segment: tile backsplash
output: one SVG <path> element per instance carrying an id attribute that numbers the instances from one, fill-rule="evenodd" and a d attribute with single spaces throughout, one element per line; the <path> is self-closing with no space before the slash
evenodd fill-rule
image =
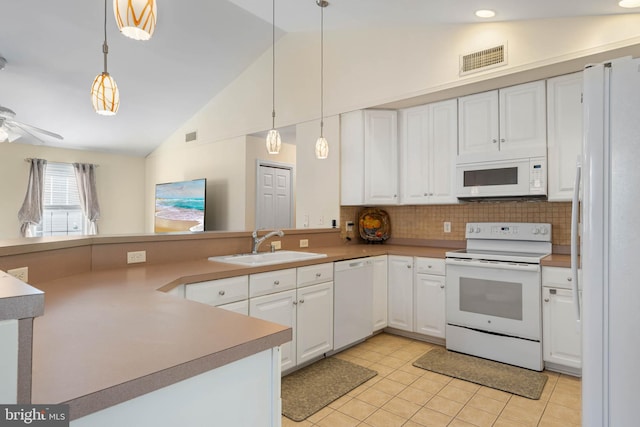
<path id="1" fill-rule="evenodd" d="M 400 206 L 381 206 L 380 209 L 384 210 L 389 214 L 391 230 L 391 239 L 415 239 L 440 241 L 444 240 L 459 241 L 465 241 L 465 225 L 469 222 L 536 222 L 552 224 L 552 243 L 556 246 L 565 246 L 570 244 L 571 202 L 522 201 L 489 202 L 470 202 L 453 205 L 422 205 Z M 340 214 L 342 234 L 346 237 L 345 221 L 353 221 L 355 226 L 351 237 L 358 237 L 358 213 L 365 207 L 355 206 L 342 206 Z M 451 222 L 451 233 L 444 233 L 444 221 Z"/>

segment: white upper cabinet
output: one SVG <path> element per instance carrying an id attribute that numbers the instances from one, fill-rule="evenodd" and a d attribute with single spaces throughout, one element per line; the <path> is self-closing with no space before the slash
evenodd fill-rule
<path id="1" fill-rule="evenodd" d="M 365 150 L 365 168 L 364 173 L 365 181 L 364 186 L 366 204 L 398 204 L 398 179 L 397 156 L 398 149 L 397 138 L 397 112 L 388 110 L 365 110 L 365 136 L 364 140 Z"/>
<path id="2" fill-rule="evenodd" d="M 361 110 L 341 114 L 341 205 L 386 205 L 398 203 L 398 155 L 397 112 L 392 110 Z"/>
<path id="3" fill-rule="evenodd" d="M 459 98 L 459 126 L 458 163 L 466 163 L 482 161 L 546 156 L 546 109 L 545 100 L 546 96 L 545 81 L 537 81 L 492 91 L 471 95 Z"/>
<path id="4" fill-rule="evenodd" d="M 459 98 L 459 136 L 458 149 L 460 158 L 467 158 L 471 161 L 474 161 L 474 155 L 499 151 L 499 123 L 498 90 L 470 95 Z"/>
<path id="5" fill-rule="evenodd" d="M 400 111 L 400 160 L 401 204 L 422 204 L 457 203 L 457 199 L 454 194 L 455 174 L 455 161 L 457 141 L 457 100 L 453 99 L 445 101 L 411 108 Z"/>
<path id="6" fill-rule="evenodd" d="M 340 123 L 341 131 L 341 139 L 340 143 L 341 157 L 341 205 L 364 205 L 364 110 L 359 110 L 342 114 Z"/>
<path id="7" fill-rule="evenodd" d="M 573 193 L 577 158 L 581 153 L 581 147 L 583 131 L 582 88 L 582 72 L 551 78 L 547 82 L 547 110 L 548 132 L 548 201 L 571 201 Z"/>

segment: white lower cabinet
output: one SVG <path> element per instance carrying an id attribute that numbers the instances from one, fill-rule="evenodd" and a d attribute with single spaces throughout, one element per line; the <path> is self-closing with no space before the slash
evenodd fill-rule
<path id="1" fill-rule="evenodd" d="M 293 340 L 281 346 L 281 368 L 283 372 L 292 369 L 297 365 L 313 359 L 333 349 L 333 267 L 331 263 L 298 268 L 296 281 L 294 274 L 293 285 L 298 288 L 288 290 L 250 298 L 249 303 L 249 316 L 258 318 L 291 327 Z M 260 293 L 264 292 L 265 284 L 278 282 L 278 286 L 289 286 L 290 278 L 290 270 L 282 270 L 280 275 L 278 271 L 251 275 L 250 286 L 254 283 L 259 284 Z M 250 295 L 254 294 L 254 290 L 250 288 Z"/>
<path id="2" fill-rule="evenodd" d="M 291 327 L 293 331 L 292 341 L 286 343 L 281 346 L 281 371 L 293 368 L 296 364 L 296 351 L 297 311 L 296 309 L 297 301 L 296 289 L 254 298 L 251 298 L 249 305 L 249 316 Z"/>
<path id="3" fill-rule="evenodd" d="M 248 314 L 249 279 L 247 275 L 194 283 L 184 285 L 184 297 L 189 300 L 195 301 L 214 306 L 246 315 Z"/>
<path id="4" fill-rule="evenodd" d="M 217 306 L 219 308 L 223 309 L 248 316 L 249 312 L 249 305 L 248 300 L 244 300 L 236 302 Z"/>
<path id="5" fill-rule="evenodd" d="M 297 364 L 307 362 L 333 349 L 333 282 L 329 282 L 297 289 L 297 328 L 296 335 L 297 343 L 296 348 Z"/>
<path id="6" fill-rule="evenodd" d="M 387 255 L 382 255 L 369 258 L 373 265 L 373 301 L 372 305 L 373 323 L 373 331 L 376 332 L 388 326 L 388 312 L 387 308 L 388 302 L 388 259 Z"/>
<path id="7" fill-rule="evenodd" d="M 416 258 L 415 264 L 415 332 L 422 334 L 440 338 L 445 338 L 446 315 L 445 312 L 445 289 L 444 260 L 440 259 L 422 258 Z"/>
<path id="8" fill-rule="evenodd" d="M 388 326 L 394 328 L 412 332 L 414 328 L 413 303 L 413 257 L 403 256 L 388 255 Z"/>
<path id="9" fill-rule="evenodd" d="M 443 259 L 426 258 L 422 257 L 389 256 L 388 269 L 388 326 L 393 328 L 438 338 L 445 338 L 445 327 L 446 323 L 445 310 L 445 265 Z"/>
<path id="10" fill-rule="evenodd" d="M 581 331 L 577 326 L 571 286 L 571 273 L 569 268 L 549 267 L 542 267 L 542 278 L 543 286 L 542 291 L 543 305 L 542 309 L 543 319 L 543 358 L 545 362 L 564 367 L 572 368 L 574 373 L 581 368 Z"/>

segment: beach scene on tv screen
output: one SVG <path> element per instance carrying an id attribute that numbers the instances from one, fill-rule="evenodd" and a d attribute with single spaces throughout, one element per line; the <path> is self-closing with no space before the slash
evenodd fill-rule
<path id="1" fill-rule="evenodd" d="M 155 223 L 154 232 L 160 232 L 193 231 L 204 231 L 205 203 L 206 179 L 189 181 L 159 184 L 156 185 Z"/>

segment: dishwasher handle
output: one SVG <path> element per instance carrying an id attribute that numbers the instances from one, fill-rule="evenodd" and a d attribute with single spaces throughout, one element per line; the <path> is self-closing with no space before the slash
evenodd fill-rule
<path id="1" fill-rule="evenodd" d="M 361 259 L 354 259 L 352 260 L 348 260 L 336 262 L 334 264 L 334 271 L 337 272 L 353 270 L 365 268 L 373 265 L 370 261 Z"/>

